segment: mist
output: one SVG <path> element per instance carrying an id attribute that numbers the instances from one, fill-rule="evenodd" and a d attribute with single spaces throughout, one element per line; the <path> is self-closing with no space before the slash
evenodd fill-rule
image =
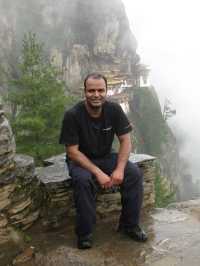
<path id="1" fill-rule="evenodd" d="M 166 98 L 172 103 L 172 108 L 176 108 L 176 115 L 167 121 L 176 135 L 180 150 L 180 156 L 188 161 L 190 166 L 192 175 L 194 179 L 200 179 L 200 169 L 199 158 L 200 138 L 199 134 L 200 128 L 200 111 L 198 110 L 200 93 L 199 82 L 200 39 L 198 26 L 200 22 L 199 13 L 199 6 L 197 1 L 182 0 L 171 0 L 167 1 L 151 0 L 137 0 L 133 1 L 129 0 L 123 0 L 130 23 L 131 28 L 138 42 L 138 52 L 141 57 L 142 63 L 149 65 L 151 70 L 150 77 L 150 81 L 157 91 L 162 107 Z"/>

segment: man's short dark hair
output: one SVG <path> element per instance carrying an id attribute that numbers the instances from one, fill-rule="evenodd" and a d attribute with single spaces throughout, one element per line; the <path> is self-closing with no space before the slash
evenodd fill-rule
<path id="1" fill-rule="evenodd" d="M 91 73 L 87 75 L 84 81 L 84 89 L 86 89 L 86 84 L 87 80 L 91 78 L 94 79 L 103 79 L 104 80 L 106 85 L 106 90 L 107 88 L 107 81 L 106 77 L 99 73 Z"/>

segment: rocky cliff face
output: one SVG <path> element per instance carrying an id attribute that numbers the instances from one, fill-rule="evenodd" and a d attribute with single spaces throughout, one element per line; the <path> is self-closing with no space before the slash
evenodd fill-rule
<path id="1" fill-rule="evenodd" d="M 138 62 L 138 57 L 136 54 L 136 41 L 130 30 L 128 21 L 122 1 L 118 0 L 105 1 L 89 0 L 82 1 L 78 0 L 72 1 L 68 0 L 55 3 L 49 0 L 38 1 L 22 1 L 14 4 L 10 1 L 0 0 L 1 11 L 1 19 L 3 26 L 0 31 L 0 47 L 5 48 L 1 51 L 8 54 L 12 52 L 12 46 L 16 46 L 16 52 L 18 51 L 22 40 L 23 34 L 29 31 L 35 32 L 40 39 L 44 42 L 49 51 L 50 55 L 57 66 L 62 70 L 64 79 L 67 85 L 73 88 L 79 86 L 83 78 L 88 72 L 99 71 L 106 73 L 129 74 L 133 74 L 134 67 Z M 5 62 L 9 58 L 4 58 Z M 7 38 L 4 37 L 5 33 Z"/>
<path id="2" fill-rule="evenodd" d="M 155 91 L 153 87 L 143 87 L 134 90 L 132 99 L 129 103 L 130 107 L 130 117 L 135 123 L 135 144 L 137 152 L 142 152 L 150 154 L 156 156 L 159 160 L 160 175 L 165 178 L 168 184 L 168 188 L 171 187 L 171 189 L 176 190 L 177 200 L 182 198 L 182 193 L 184 185 L 183 183 L 181 169 L 180 170 L 181 161 L 175 138 L 172 132 L 167 123 L 164 119 L 162 113 L 159 101 Z"/>

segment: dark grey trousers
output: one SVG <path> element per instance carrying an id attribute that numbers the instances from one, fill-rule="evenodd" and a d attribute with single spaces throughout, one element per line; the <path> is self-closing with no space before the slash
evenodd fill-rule
<path id="1" fill-rule="evenodd" d="M 75 162 L 68 162 L 69 169 L 69 173 L 72 178 L 72 184 L 74 191 L 74 198 L 76 210 L 76 234 L 79 236 L 84 236 L 92 233 L 93 227 L 96 221 L 96 195 L 98 191 L 98 186 L 94 176 L 87 170 L 79 166 Z M 137 165 L 129 161 L 128 161 L 125 169 L 123 182 L 120 187 L 122 208 L 120 218 L 119 224 L 125 228 L 130 228 L 139 223 L 139 219 L 143 196 L 143 177 L 141 171 Z M 107 156 L 101 159 L 95 159 L 91 161 L 106 173 L 106 174 L 111 175 L 116 166 L 117 160 L 117 153 L 112 153 Z"/>

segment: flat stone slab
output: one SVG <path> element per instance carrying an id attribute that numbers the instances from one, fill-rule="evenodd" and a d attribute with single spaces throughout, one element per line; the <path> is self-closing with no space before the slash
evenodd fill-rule
<path id="1" fill-rule="evenodd" d="M 45 184 L 52 183 L 61 183 L 65 181 L 69 181 L 71 178 L 68 173 L 68 171 L 67 167 L 65 163 L 60 164 L 58 163 L 54 164 L 56 165 L 52 165 L 45 167 L 36 168 L 36 174 L 41 183 Z"/>
<path id="2" fill-rule="evenodd" d="M 131 161 L 134 163 L 139 163 L 137 164 L 143 163 L 149 161 L 153 161 L 157 158 L 150 155 L 144 154 L 137 154 L 131 153 L 129 159 Z"/>
<path id="3" fill-rule="evenodd" d="M 47 166 L 55 164 L 65 164 L 66 154 L 64 153 L 61 154 L 56 156 L 53 156 L 49 158 L 44 160 L 44 164 Z"/>
<path id="4" fill-rule="evenodd" d="M 35 166 L 33 157 L 26 155 L 20 154 L 16 154 L 15 158 L 14 158 L 16 165 L 15 174 L 16 172 L 16 177 L 22 178 L 27 181 L 28 179 L 32 179 L 35 175 Z"/>

